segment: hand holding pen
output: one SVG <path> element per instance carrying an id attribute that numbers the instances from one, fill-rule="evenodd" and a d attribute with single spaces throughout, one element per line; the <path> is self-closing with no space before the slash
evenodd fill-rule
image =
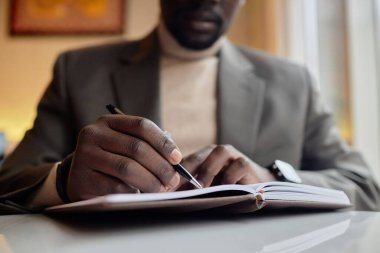
<path id="1" fill-rule="evenodd" d="M 172 165 L 178 165 L 182 159 L 182 155 L 175 143 L 166 132 L 162 131 L 158 126 L 148 119 L 127 115 L 109 115 L 103 116 L 93 123 L 84 127 L 80 132 L 77 140 L 77 144 L 70 167 L 65 190 L 71 202 L 114 193 L 135 193 L 137 188 L 144 193 L 157 192 L 163 192 L 175 190 L 180 185 L 180 174 L 185 170 L 174 170 Z"/>
<path id="2" fill-rule="evenodd" d="M 189 182 L 194 186 L 199 189 L 202 188 L 201 184 L 180 164 L 179 163 L 173 165 L 173 169 L 179 173 L 183 178 Z M 114 114 L 125 115 L 122 111 L 113 105 L 110 104 L 106 106 L 106 107 L 110 113 Z"/>

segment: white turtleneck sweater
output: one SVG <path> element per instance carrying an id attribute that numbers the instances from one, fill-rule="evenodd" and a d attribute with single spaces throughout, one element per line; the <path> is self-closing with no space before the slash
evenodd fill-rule
<path id="1" fill-rule="evenodd" d="M 161 49 L 160 68 L 160 88 L 161 92 L 162 124 L 163 129 L 169 132 L 184 156 L 188 155 L 210 144 L 216 143 L 217 131 L 216 119 L 217 107 L 216 91 L 217 83 L 217 72 L 219 60 L 216 55 L 223 43 L 224 38 L 220 39 L 211 47 L 207 49 L 198 51 L 187 49 L 179 45 L 167 30 L 162 21 L 158 28 L 158 35 Z"/>
<path id="2" fill-rule="evenodd" d="M 188 155 L 208 145 L 215 143 L 217 134 L 216 117 L 217 102 L 216 96 L 218 58 L 216 55 L 223 43 L 224 38 L 219 39 L 213 46 L 205 50 L 197 51 L 189 50 L 180 46 L 161 23 L 158 28 L 158 33 L 161 50 L 160 65 L 160 88 L 161 93 L 162 123 L 163 129 L 170 133 L 184 156 Z M 30 207 L 36 207 L 56 205 L 62 203 L 59 197 L 55 187 L 57 163 L 52 169 L 49 175 L 41 187 L 31 199 L 29 203 Z"/>

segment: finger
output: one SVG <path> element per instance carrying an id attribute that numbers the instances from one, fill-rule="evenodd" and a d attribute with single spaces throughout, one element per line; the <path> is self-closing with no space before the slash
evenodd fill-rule
<path id="1" fill-rule="evenodd" d="M 128 135 L 132 135 L 138 138 L 147 142 L 168 161 L 172 164 L 178 164 L 182 159 L 182 155 L 179 149 L 168 133 L 160 129 L 156 124 L 151 121 L 147 119 L 135 116 L 123 115 L 109 115 L 101 118 L 100 120 L 114 130 Z"/>
<path id="2" fill-rule="evenodd" d="M 206 147 L 197 152 L 194 153 L 184 158 L 182 162 L 181 163 L 188 171 L 194 175 L 193 173 L 195 173 L 198 167 L 203 163 L 213 150 L 216 146 L 217 145 L 210 145 Z"/>
<path id="3" fill-rule="evenodd" d="M 242 181 L 244 177 L 250 178 L 252 173 L 254 173 L 254 172 L 246 158 L 242 157 L 236 159 L 228 166 L 224 172 L 223 177 L 221 183 L 224 184 L 235 184 L 240 183 L 246 181 Z M 250 183 L 256 183 L 254 182 L 247 182 Z"/>
<path id="4" fill-rule="evenodd" d="M 144 192 L 161 192 L 166 191 L 165 187 L 158 178 L 154 176 L 151 172 L 134 160 L 127 157 L 122 156 L 99 149 L 93 151 L 94 155 L 86 162 L 92 169 L 100 172 L 106 174 L 110 175 L 118 179 L 126 184 L 136 188 Z"/>
<path id="5" fill-rule="evenodd" d="M 220 145 L 215 148 L 207 158 L 199 167 L 197 171 L 198 175 L 197 178 L 199 183 L 204 187 L 210 186 L 214 179 L 224 167 L 229 165 L 233 159 L 238 158 L 238 155 L 230 146 Z"/>
<path id="6" fill-rule="evenodd" d="M 202 164 L 216 146 L 217 145 L 209 145 L 201 150 L 190 155 L 184 158 L 181 163 L 192 176 L 197 177 L 196 172 L 199 165 Z M 171 189 L 171 191 L 182 190 L 189 190 L 194 188 L 194 186 L 181 176 L 180 182 L 177 187 Z"/>
<path id="7" fill-rule="evenodd" d="M 160 180 L 163 185 L 168 189 L 176 187 L 180 181 L 180 177 L 178 173 L 173 169 L 173 166 L 154 149 L 150 145 L 144 141 L 132 136 L 122 134 L 113 130 L 109 130 L 106 135 L 100 136 L 98 142 L 101 147 L 102 148 L 107 151 L 113 153 L 133 159 L 147 169 Z"/>
<path id="8" fill-rule="evenodd" d="M 119 193 L 136 193 L 136 189 L 127 185 L 118 179 L 108 175 L 89 169 L 84 172 L 83 171 L 81 176 L 82 180 L 79 182 L 77 182 L 78 186 L 75 191 L 75 194 L 71 194 L 71 200 L 76 201 L 83 200 L 105 195 Z"/>

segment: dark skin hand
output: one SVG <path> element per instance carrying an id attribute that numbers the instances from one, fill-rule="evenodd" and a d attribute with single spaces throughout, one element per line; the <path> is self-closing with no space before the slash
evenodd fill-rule
<path id="1" fill-rule="evenodd" d="M 186 167 L 190 173 L 196 177 L 199 183 L 205 187 L 208 187 L 213 185 L 228 184 L 251 184 L 263 182 L 276 181 L 275 177 L 266 169 L 260 166 L 251 160 L 231 145 L 211 145 L 187 157 L 182 161 L 182 165 Z M 181 183 L 176 190 L 182 190 L 193 189 L 192 185 L 181 179 Z"/>
<path id="2" fill-rule="evenodd" d="M 172 165 L 181 162 L 182 155 L 170 135 L 163 131 L 151 121 L 140 117 L 121 115 L 108 115 L 100 118 L 94 123 L 83 128 L 80 132 L 69 175 L 67 187 L 68 196 L 72 202 L 113 193 L 135 193 L 137 188 L 145 193 L 170 191 L 179 185 L 180 178 L 177 172 L 173 169 Z"/>
<path id="3" fill-rule="evenodd" d="M 182 155 L 168 133 L 163 131 L 151 121 L 140 117 L 121 115 L 108 115 L 100 118 L 93 124 L 86 126 L 80 132 L 70 171 L 67 188 L 67 192 L 71 201 L 76 201 L 114 193 L 136 193 L 138 189 L 145 193 L 183 190 L 193 188 L 186 181 L 180 178 L 177 172 L 173 169 L 172 164 L 177 164 L 182 159 Z M 212 145 L 183 159 L 183 165 L 194 175 L 204 187 L 220 184 L 248 184 L 275 180 L 273 176 L 265 169 L 256 164 L 233 147 L 229 145 Z"/>
<path id="4" fill-rule="evenodd" d="M 76 148 L 70 170 L 67 186 L 67 194 L 71 201 L 76 201 L 113 193 L 118 193 L 155 192 L 173 191 L 190 187 L 171 166 L 181 161 L 182 155 L 170 135 L 163 131 L 151 121 L 139 117 L 120 115 L 109 115 L 102 117 L 94 123 L 83 128 L 79 135 Z M 161 0 L 162 19 L 174 38 L 183 46 L 195 50 L 201 50 L 209 47 L 226 32 L 239 8 L 241 1 L 237 0 Z M 211 146 L 184 159 L 182 164 L 206 187 L 211 185 L 231 183 L 246 184 L 274 180 L 267 170 L 263 169 L 231 146 Z"/>

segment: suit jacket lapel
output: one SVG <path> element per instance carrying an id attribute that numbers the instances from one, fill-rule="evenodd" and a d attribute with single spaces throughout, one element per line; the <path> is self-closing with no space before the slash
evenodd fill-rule
<path id="1" fill-rule="evenodd" d="M 217 97 L 218 99 L 218 143 L 223 144 L 230 144 L 234 146 L 242 152 L 251 157 L 254 150 L 257 135 L 261 116 L 265 89 L 265 82 L 255 74 L 255 69 L 252 63 L 241 54 L 236 47 L 226 41 L 220 53 L 219 84 Z M 116 105 L 126 113 L 132 115 L 136 115 L 150 119 L 160 126 L 160 100 L 159 77 L 159 47 L 157 42 L 156 33 L 153 33 L 142 41 L 137 43 L 135 48 L 129 48 L 121 57 L 120 65 L 113 72 L 113 81 Z"/>
<path id="2" fill-rule="evenodd" d="M 220 55 L 219 79 L 218 100 L 218 143 L 223 144 L 230 144 L 248 156 L 252 157 L 259 128 L 259 124 L 262 112 L 263 106 L 265 87 L 265 81 L 255 74 L 255 69 L 252 63 L 242 55 L 236 47 L 235 47 L 228 42 L 223 45 Z"/>
<path id="3" fill-rule="evenodd" d="M 115 98 L 117 106 L 127 114 L 132 115 L 136 115 L 150 119 L 160 126 L 160 109 L 159 74 L 159 49 L 155 33 L 152 33 L 151 35 L 136 44 L 136 47 L 132 48 L 122 54 L 120 64 L 113 72 L 113 79 Z"/>

